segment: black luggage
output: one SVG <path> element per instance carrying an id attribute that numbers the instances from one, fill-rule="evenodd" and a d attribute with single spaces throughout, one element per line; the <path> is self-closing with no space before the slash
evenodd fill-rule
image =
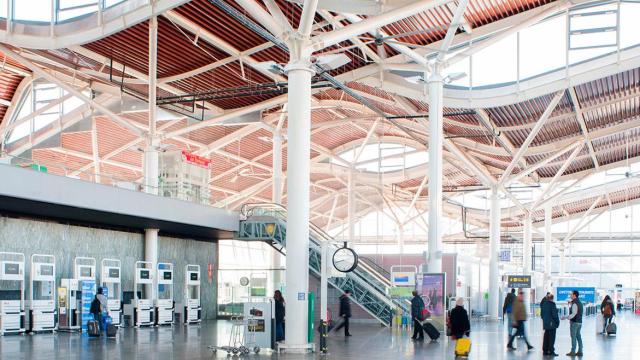
<path id="1" fill-rule="evenodd" d="M 607 325 L 606 330 L 607 335 L 611 336 L 615 336 L 617 333 L 617 325 L 613 322 L 611 322 L 611 323 Z"/>
<path id="2" fill-rule="evenodd" d="M 118 327 L 112 324 L 108 324 L 107 327 L 107 337 L 116 337 L 118 329 Z"/>
<path id="3" fill-rule="evenodd" d="M 100 335 L 100 331 L 98 322 L 95 320 L 88 320 L 87 323 L 87 331 L 89 336 L 92 337 L 99 337 Z"/>
<path id="4" fill-rule="evenodd" d="M 437 340 L 440 336 L 440 332 L 429 322 L 424 322 L 422 325 L 423 329 L 427 334 L 431 340 Z"/>

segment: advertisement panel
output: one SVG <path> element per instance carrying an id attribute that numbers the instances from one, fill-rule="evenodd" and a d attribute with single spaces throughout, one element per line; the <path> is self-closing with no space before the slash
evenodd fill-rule
<path id="1" fill-rule="evenodd" d="M 445 290 L 446 278 L 445 273 L 426 273 L 428 274 L 423 274 L 422 279 L 420 292 L 426 307 L 430 314 L 429 320 L 435 328 L 441 331 L 445 331 L 445 314 L 446 316 L 445 300 L 446 288 Z"/>
<path id="2" fill-rule="evenodd" d="M 87 332 L 87 321 L 94 318 L 90 311 L 91 303 L 95 295 L 96 291 L 96 285 L 95 281 L 91 280 L 83 280 L 81 287 L 82 291 L 81 298 L 81 324 L 82 332 Z"/>
<path id="3" fill-rule="evenodd" d="M 570 298 L 571 292 L 575 290 L 579 292 L 579 298 L 582 303 L 596 303 L 596 291 L 595 287 L 558 287 L 556 290 L 556 301 L 561 302 L 568 301 Z"/>

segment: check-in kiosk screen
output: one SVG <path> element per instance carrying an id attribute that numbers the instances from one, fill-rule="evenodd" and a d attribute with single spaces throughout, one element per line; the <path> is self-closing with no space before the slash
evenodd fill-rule
<path id="1" fill-rule="evenodd" d="M 193 281 L 197 281 L 198 279 L 198 274 L 196 273 L 190 273 L 190 280 Z"/>
<path id="2" fill-rule="evenodd" d="M 84 278 L 92 277 L 92 271 L 91 267 L 80 267 L 80 276 Z"/>
<path id="3" fill-rule="evenodd" d="M 53 276 L 54 274 L 54 266 L 52 265 L 41 265 L 40 270 L 40 274 L 44 276 Z"/>
<path id="4" fill-rule="evenodd" d="M 171 280 L 172 278 L 172 273 L 170 272 L 164 272 L 163 275 L 163 279 L 166 280 Z"/>
<path id="5" fill-rule="evenodd" d="M 119 278 L 119 269 L 114 268 L 110 268 L 108 274 L 110 278 Z"/>
<path id="6" fill-rule="evenodd" d="M 141 270 L 140 273 L 140 279 L 149 279 L 149 270 Z"/>
<path id="7" fill-rule="evenodd" d="M 4 273 L 8 275 L 18 275 L 19 273 L 19 264 L 13 263 L 5 263 L 4 269 Z"/>

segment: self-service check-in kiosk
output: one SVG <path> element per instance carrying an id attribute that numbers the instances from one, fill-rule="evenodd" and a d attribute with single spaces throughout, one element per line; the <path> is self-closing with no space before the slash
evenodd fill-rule
<path id="1" fill-rule="evenodd" d="M 55 306 L 56 288 L 56 276 L 55 257 L 51 255 L 32 254 L 31 259 L 31 264 L 28 307 L 29 314 L 28 319 L 28 330 L 34 332 L 55 331 L 56 327 L 56 310 Z"/>
<path id="2" fill-rule="evenodd" d="M 156 289 L 155 309 L 156 317 L 156 325 L 171 325 L 173 322 L 174 313 L 173 290 L 173 278 L 174 272 L 173 270 L 174 266 L 170 263 L 158 263 L 157 266 Z"/>
<path id="3" fill-rule="evenodd" d="M 130 303 L 124 305 L 124 314 L 132 319 L 133 326 L 137 327 L 154 325 L 154 298 L 153 273 L 154 271 L 152 262 L 136 261 L 134 271 L 134 295 Z"/>
<path id="4" fill-rule="evenodd" d="M 24 254 L 20 253 L 0 252 L 0 290 L 0 329 L 0 335 L 16 333 L 23 333 L 25 330 L 25 305 L 24 301 L 25 287 L 25 275 L 24 270 L 25 258 Z"/>
<path id="5" fill-rule="evenodd" d="M 59 323 L 58 328 L 61 330 L 81 330 L 86 327 L 86 323 L 92 316 L 90 313 L 90 305 L 95 295 L 96 291 L 95 275 L 96 273 L 96 262 L 95 258 L 83 257 L 74 258 L 73 279 L 61 279 L 61 286 L 58 290 L 59 300 L 58 298 Z"/>
<path id="6" fill-rule="evenodd" d="M 107 308 L 108 314 L 112 319 L 112 324 L 116 326 L 120 326 L 121 322 L 122 307 L 121 306 L 122 295 L 121 280 L 121 264 L 120 260 L 114 259 L 103 259 L 101 262 L 101 286 L 107 289 L 106 293 L 107 299 Z"/>
<path id="7" fill-rule="evenodd" d="M 201 292 L 200 283 L 200 266 L 190 264 L 185 266 L 185 274 L 184 285 L 183 302 L 179 307 L 179 311 L 183 312 L 182 317 L 183 324 L 192 324 L 201 322 L 201 301 L 200 297 Z"/>

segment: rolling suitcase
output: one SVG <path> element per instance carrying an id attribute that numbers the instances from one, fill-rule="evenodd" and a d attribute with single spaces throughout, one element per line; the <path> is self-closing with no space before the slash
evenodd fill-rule
<path id="1" fill-rule="evenodd" d="M 613 322 L 611 322 L 611 323 L 607 325 L 606 330 L 607 335 L 610 336 L 616 336 L 617 332 L 617 325 Z"/>
<path id="2" fill-rule="evenodd" d="M 87 332 L 90 337 L 99 337 L 100 335 L 100 330 L 98 322 L 95 320 L 88 320 L 87 323 Z"/>
<path id="3" fill-rule="evenodd" d="M 431 340 L 437 340 L 440 336 L 440 332 L 429 322 L 424 322 L 422 325 L 424 330 L 427 334 Z"/>
<path id="4" fill-rule="evenodd" d="M 118 327 L 112 324 L 108 324 L 107 329 L 107 337 L 108 337 L 112 338 L 117 336 L 118 328 Z"/>
<path id="5" fill-rule="evenodd" d="M 470 339 L 466 338 L 461 338 L 456 341 L 455 354 L 457 356 L 461 356 L 466 357 L 469 355 L 471 347 L 471 343 Z"/>

